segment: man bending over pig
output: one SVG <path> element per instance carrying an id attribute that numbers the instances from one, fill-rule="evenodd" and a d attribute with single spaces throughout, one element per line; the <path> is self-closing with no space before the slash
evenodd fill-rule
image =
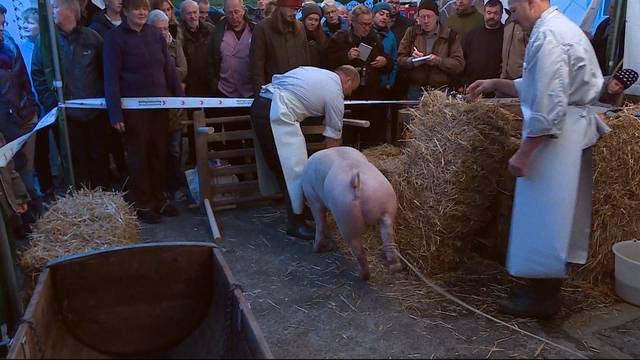
<path id="1" fill-rule="evenodd" d="M 272 179 L 276 181 L 285 197 L 287 212 L 287 235 L 309 240 L 314 239 L 314 230 L 306 225 L 303 213 L 304 201 L 301 180 L 302 172 L 307 160 L 307 153 L 305 140 L 299 124 L 306 118 L 324 116 L 324 134 L 327 147 L 339 146 L 342 133 L 342 123 L 344 111 L 344 97 L 349 95 L 358 87 L 360 80 L 358 72 L 352 66 L 344 65 L 332 71 L 311 67 L 299 67 L 284 74 L 274 75 L 271 84 L 263 86 L 251 109 L 251 120 L 258 144 L 257 161 L 261 190 L 264 195 L 274 192 Z"/>

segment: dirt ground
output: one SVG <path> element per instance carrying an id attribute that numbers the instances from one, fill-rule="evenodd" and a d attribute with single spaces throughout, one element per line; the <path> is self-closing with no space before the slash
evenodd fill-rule
<path id="1" fill-rule="evenodd" d="M 571 349 L 573 353 L 558 349 L 462 309 L 434 292 L 407 272 L 392 275 L 381 266 L 374 267 L 371 281 L 363 282 L 357 276 L 356 262 L 347 254 L 341 251 L 319 255 L 312 253 L 310 243 L 285 236 L 283 210 L 278 206 L 215 211 L 223 237 L 222 246 L 225 258 L 240 283 L 274 355 L 285 358 L 512 358 L 574 358 L 580 355 L 595 358 L 637 358 L 640 354 L 640 308 L 626 304 L 595 301 L 595 295 L 584 292 L 568 283 L 564 288 L 565 299 L 561 316 L 553 321 L 539 321 L 498 316 L 502 320 Z M 499 265 L 472 256 L 459 272 L 434 279 L 457 296 L 491 315 L 495 315 L 494 300 L 505 295 L 509 285 Z M 181 216 L 142 229 L 142 241 L 213 241 L 206 217 L 200 210 L 183 207 Z"/>

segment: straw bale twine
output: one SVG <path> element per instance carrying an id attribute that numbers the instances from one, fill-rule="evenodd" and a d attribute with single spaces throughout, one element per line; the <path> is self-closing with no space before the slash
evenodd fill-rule
<path id="1" fill-rule="evenodd" d="M 124 200 L 121 193 L 87 190 L 82 188 L 56 200 L 48 211 L 34 224 L 30 238 L 30 245 L 18 254 L 18 261 L 24 271 L 31 274 L 41 271 L 48 261 L 63 256 L 95 250 L 102 249 L 113 246 L 134 243 L 138 240 L 138 224 L 135 212 Z"/>
<path id="2" fill-rule="evenodd" d="M 398 247 L 402 253 L 423 270 L 433 273 L 449 270 L 456 267 L 463 258 L 461 252 L 471 237 L 488 224 L 492 216 L 490 209 L 495 200 L 498 181 L 505 172 L 508 159 L 517 148 L 518 121 L 514 121 L 516 117 L 495 105 L 480 102 L 468 103 L 450 98 L 438 91 L 424 94 L 418 109 L 413 110 L 399 155 L 393 155 L 397 150 L 384 148 L 368 149 L 365 153 L 375 165 L 379 166 L 392 184 L 397 194 L 399 205 L 396 230 Z M 391 150 L 392 154 L 386 157 L 379 154 Z"/>
<path id="3" fill-rule="evenodd" d="M 594 148 L 593 181 L 593 201 L 592 234 L 588 262 L 583 266 L 573 268 L 571 277 L 576 280 L 584 281 L 593 286 L 612 289 L 613 282 L 614 262 L 612 247 L 617 242 L 633 239 L 640 239 L 640 119 L 634 115 L 640 112 L 640 105 L 626 107 L 616 114 L 605 119 L 612 131 L 601 139 Z"/>

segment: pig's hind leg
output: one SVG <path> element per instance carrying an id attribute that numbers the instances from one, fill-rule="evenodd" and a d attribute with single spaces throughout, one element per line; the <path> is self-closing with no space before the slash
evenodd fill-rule
<path id="1" fill-rule="evenodd" d="M 383 249 L 391 272 L 398 272 L 403 268 L 401 263 L 396 253 L 397 249 L 395 242 L 394 220 L 392 215 L 386 214 L 381 217 L 379 222 L 381 237 L 383 245 Z"/>
<path id="2" fill-rule="evenodd" d="M 303 183 L 303 190 L 309 207 L 312 213 L 314 220 L 316 229 L 315 234 L 315 239 L 313 243 L 313 251 L 317 253 L 328 251 L 333 249 L 333 242 L 327 238 L 326 233 L 327 229 L 326 208 L 313 188 L 305 183 Z"/>
<path id="3" fill-rule="evenodd" d="M 367 280 L 370 278 L 370 274 L 367 255 L 363 245 L 361 236 L 366 226 L 362 217 L 359 211 L 359 207 L 353 207 L 347 211 L 337 214 L 333 214 L 339 228 L 342 237 L 347 243 L 353 255 L 359 263 L 359 274 L 362 280 Z"/>

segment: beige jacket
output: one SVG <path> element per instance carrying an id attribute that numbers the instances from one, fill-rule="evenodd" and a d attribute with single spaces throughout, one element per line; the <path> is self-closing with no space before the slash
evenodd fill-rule
<path id="1" fill-rule="evenodd" d="M 502 55 L 502 63 L 501 78 L 513 80 L 522 76 L 523 60 L 524 62 L 525 51 L 528 41 L 529 33 L 524 31 L 521 26 L 513 22 L 509 22 L 504 29 L 504 33 Z"/>

